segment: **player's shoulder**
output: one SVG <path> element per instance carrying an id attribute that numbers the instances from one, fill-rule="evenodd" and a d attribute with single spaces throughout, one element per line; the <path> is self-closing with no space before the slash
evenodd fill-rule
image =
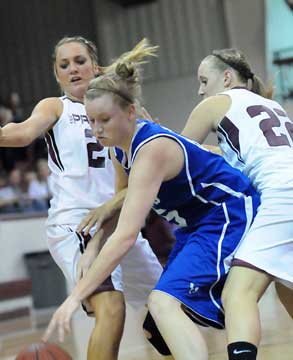
<path id="1" fill-rule="evenodd" d="M 45 114 L 45 116 L 51 115 L 55 118 L 59 118 L 63 111 L 63 104 L 61 100 L 57 97 L 50 97 L 42 99 L 38 102 L 33 111 L 33 113 L 36 113 Z"/>
<path id="2" fill-rule="evenodd" d="M 220 93 L 209 97 L 205 99 L 201 102 L 203 108 L 204 107 L 211 109 L 209 110 L 216 109 L 220 109 L 224 108 L 228 109 L 231 104 L 232 100 L 230 96 L 228 94 L 224 93 Z"/>
<path id="3" fill-rule="evenodd" d="M 48 97 L 46 98 L 45 98 L 41 100 L 40 100 L 38 104 L 58 105 L 63 103 L 62 102 L 61 98 L 57 97 Z"/>
<path id="4" fill-rule="evenodd" d="M 224 94 L 216 94 L 218 95 L 211 96 L 205 99 L 200 103 L 196 107 L 194 110 L 197 116 L 200 120 L 205 122 L 211 124 L 212 128 L 216 128 L 219 122 L 226 114 L 230 108 L 232 103 L 232 99 L 228 96 Z"/>
<path id="5" fill-rule="evenodd" d="M 54 109 L 56 110 L 61 109 L 63 108 L 63 104 L 60 98 L 56 97 L 48 97 L 43 99 L 38 102 L 37 107 L 44 107 Z"/>

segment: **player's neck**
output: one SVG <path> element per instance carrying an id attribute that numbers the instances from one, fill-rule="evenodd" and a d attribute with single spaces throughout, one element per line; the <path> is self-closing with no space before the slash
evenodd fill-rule
<path id="1" fill-rule="evenodd" d="M 73 101 L 82 103 L 83 105 L 84 101 L 84 98 L 82 97 L 83 98 L 76 97 L 70 94 L 65 93 L 65 94 L 69 99 Z"/>

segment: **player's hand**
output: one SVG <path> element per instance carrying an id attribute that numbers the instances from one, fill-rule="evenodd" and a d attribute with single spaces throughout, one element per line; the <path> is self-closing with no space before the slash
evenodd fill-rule
<path id="1" fill-rule="evenodd" d="M 141 116 L 146 119 L 150 121 L 155 123 L 160 124 L 159 120 L 156 116 L 156 118 L 152 117 L 148 111 L 143 107 L 141 109 Z"/>
<path id="2" fill-rule="evenodd" d="M 98 255 L 99 251 L 100 240 L 101 240 L 104 234 L 104 230 L 100 229 L 95 235 L 88 243 L 84 253 L 81 256 L 78 263 L 77 268 L 77 281 L 81 279 L 85 274 L 88 270 Z"/>
<path id="3" fill-rule="evenodd" d="M 84 235 L 88 235 L 92 227 L 96 226 L 96 231 L 98 232 L 101 228 L 104 223 L 112 217 L 113 213 L 112 209 L 106 204 L 103 205 L 97 208 L 90 211 L 81 222 L 77 228 L 77 232 L 83 232 Z"/>
<path id="4" fill-rule="evenodd" d="M 71 329 L 71 324 L 70 326 L 72 316 L 74 312 L 79 308 L 80 302 L 71 295 L 70 295 L 56 311 L 53 316 L 47 328 L 45 333 L 42 338 L 42 341 L 47 342 L 55 331 L 57 329 L 58 340 L 63 343 L 66 334 L 70 333 Z"/>
<path id="5" fill-rule="evenodd" d="M 206 144 L 202 144 L 202 146 L 211 152 L 215 154 L 222 155 L 223 155 L 223 154 L 219 146 L 212 145 Z"/>

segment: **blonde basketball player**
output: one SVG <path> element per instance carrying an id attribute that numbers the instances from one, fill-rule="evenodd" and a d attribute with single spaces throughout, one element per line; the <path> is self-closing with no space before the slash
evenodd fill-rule
<path id="1" fill-rule="evenodd" d="M 293 276 L 292 260 L 293 256 L 293 181 L 292 174 L 293 152 L 293 124 L 280 104 L 270 99 L 271 91 L 266 90 L 261 81 L 252 71 L 243 54 L 234 48 L 215 51 L 201 62 L 198 71 L 198 78 L 200 83 L 199 94 L 205 98 L 193 111 L 182 133 L 201 143 L 210 131 L 216 131 L 224 158 L 233 166 L 243 171 L 251 180 L 256 188 L 261 194 L 261 204 L 251 229 L 236 253 L 233 267 L 230 272 L 222 297 L 226 318 L 229 360 L 255 360 L 260 337 L 260 323 L 257 302 L 273 279 L 280 281 L 277 286 L 281 298 L 289 313 L 293 316 L 293 302 L 292 291 L 283 285 L 292 286 Z"/>
<path id="2" fill-rule="evenodd" d="M 53 197 L 50 205 L 47 228 L 48 247 L 54 259 L 69 280 L 74 284 L 87 270 L 101 248 L 99 233 L 89 241 L 90 236 L 85 237 L 76 232 L 77 226 L 87 213 L 112 198 L 114 191 L 114 173 L 108 149 L 98 143 L 92 133 L 83 103 L 83 98 L 89 83 L 99 72 L 96 48 L 92 42 L 79 37 L 67 37 L 60 40 L 55 47 L 53 55 L 55 76 L 65 96 L 48 98 L 39 102 L 28 119 L 18 124 L 11 123 L 0 129 L 0 146 L 11 147 L 27 146 L 37 137 L 44 134 L 48 145 L 48 161 L 51 173 Z M 98 288 L 91 295 L 87 300 L 87 305 L 97 319 L 89 342 L 87 359 L 92 360 L 116 360 L 123 331 L 125 315 L 124 293 L 127 301 L 136 306 L 144 305 L 148 295 L 161 274 L 162 268 L 146 240 L 139 235 L 133 250 L 114 271 L 108 279 Z M 135 50 L 127 55 L 135 57 Z M 146 47 L 144 41 L 138 47 Z M 113 224 L 109 224 L 109 233 Z"/>

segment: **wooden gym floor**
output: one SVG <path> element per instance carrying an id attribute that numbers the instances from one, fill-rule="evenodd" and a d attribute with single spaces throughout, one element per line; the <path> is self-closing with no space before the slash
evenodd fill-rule
<path id="1" fill-rule="evenodd" d="M 260 303 L 262 326 L 262 342 L 259 351 L 258 360 L 293 360 L 293 323 L 278 301 L 273 286 L 271 286 L 266 293 Z M 23 346 L 38 341 L 50 316 L 51 312 L 50 313 L 38 315 L 41 319 L 35 321 L 33 326 L 30 318 L 23 318 L 19 320 L 0 322 L 0 360 L 14 360 L 17 353 Z M 140 325 L 143 314 L 137 314 L 129 307 L 125 329 L 121 347 L 119 360 L 157 360 L 168 359 L 160 356 L 148 345 L 144 339 Z M 86 345 L 92 323 L 80 312 L 76 316 L 73 322 L 73 334 L 67 337 L 66 342 L 62 345 L 66 350 L 70 352 L 74 360 L 86 360 Z M 226 351 L 225 331 L 219 331 L 211 329 L 203 329 L 203 333 L 207 340 L 210 353 L 210 360 L 227 360 Z"/>

